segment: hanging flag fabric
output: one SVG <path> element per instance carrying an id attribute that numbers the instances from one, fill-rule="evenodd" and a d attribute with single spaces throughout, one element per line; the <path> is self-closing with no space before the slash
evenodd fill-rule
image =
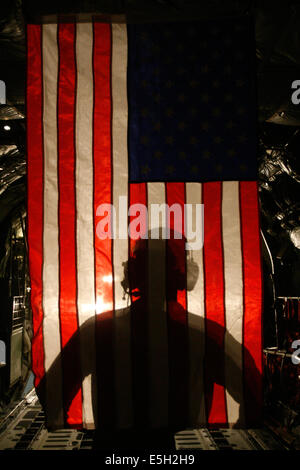
<path id="1" fill-rule="evenodd" d="M 260 423 L 262 407 L 261 273 L 255 134 L 254 43 L 251 20 L 241 18 L 233 20 L 127 25 L 95 22 L 28 25 L 27 38 L 28 237 L 34 336 L 32 343 L 32 361 L 36 387 L 45 411 L 47 424 L 50 428 L 150 428 L 200 426 L 247 426 Z M 204 206 L 204 217 L 195 217 L 196 204 Z M 162 208 L 155 225 L 152 207 Z"/>

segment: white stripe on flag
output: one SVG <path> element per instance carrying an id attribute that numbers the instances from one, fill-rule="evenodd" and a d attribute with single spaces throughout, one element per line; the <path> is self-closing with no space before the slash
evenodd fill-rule
<path id="1" fill-rule="evenodd" d="M 203 262 L 203 248 L 190 251 L 193 259 L 187 262 L 187 280 L 190 276 L 195 275 L 196 264 L 199 270 L 198 279 L 192 291 L 187 291 L 187 307 L 189 335 L 190 379 L 189 385 L 190 393 L 189 399 L 190 401 L 190 422 L 202 425 L 206 423 L 206 418 L 204 388 L 204 368 L 205 336 L 205 313 L 204 298 L 205 294 L 204 289 Z M 202 204 L 202 185 L 199 183 L 186 183 L 186 204 Z M 195 212 L 192 212 L 193 216 L 190 221 L 187 211 L 187 227 L 190 228 L 187 233 L 192 233 L 196 228 L 192 226 L 192 221 L 195 220 Z M 204 220 L 201 218 L 201 227 L 197 226 L 197 231 L 204 230 Z M 187 238 L 187 242 L 192 242 L 192 239 Z"/>
<path id="2" fill-rule="evenodd" d="M 112 138 L 113 160 L 113 202 L 117 215 L 116 225 L 117 231 L 116 236 L 113 241 L 114 296 L 115 322 L 115 369 L 116 391 L 116 405 L 117 427 L 124 428 L 131 426 L 133 422 L 133 410 L 132 393 L 130 316 L 128 302 L 124 297 L 124 293 L 121 284 L 124 268 L 122 264 L 128 260 L 128 242 L 127 219 L 124 227 L 119 225 L 119 214 L 128 212 L 128 165 L 127 142 L 128 111 L 127 94 L 127 35 L 126 24 L 112 24 L 112 31 Z"/>
<path id="3" fill-rule="evenodd" d="M 77 274 L 78 296 L 77 294 L 79 326 L 80 327 L 90 318 L 90 326 L 88 330 L 88 335 L 83 334 L 83 328 L 80 335 L 80 352 L 82 372 L 84 376 L 83 383 L 83 423 L 86 428 L 94 428 L 97 414 L 94 415 L 96 396 L 95 390 L 92 392 L 92 377 L 96 375 L 95 352 L 95 291 L 94 268 L 93 199 L 93 87 L 92 53 L 93 47 L 93 24 L 77 23 L 76 55 L 77 75 L 76 116 L 76 205 L 77 217 L 76 221 L 77 253 Z"/>
<path id="4" fill-rule="evenodd" d="M 42 26 L 43 80 L 44 110 L 43 114 L 44 150 L 44 227 L 43 245 L 44 249 L 43 258 L 43 307 L 44 313 L 43 326 L 45 361 L 46 385 L 46 404 L 48 411 L 47 422 L 54 427 L 63 427 L 62 398 L 62 375 L 60 354 L 61 350 L 59 313 L 59 265 L 58 230 L 58 192 L 57 169 L 57 87 L 58 67 L 57 24 Z M 48 371 L 55 360 L 55 369 L 47 376 Z"/>
<path id="5" fill-rule="evenodd" d="M 169 383 L 168 354 L 168 339 L 166 309 L 166 241 L 162 239 L 161 233 L 158 239 L 148 239 L 148 312 L 149 318 L 148 322 L 149 340 L 149 404 L 150 422 L 153 427 L 160 427 L 167 426 L 168 422 L 168 387 Z M 159 229 L 151 226 L 151 208 L 153 204 L 166 204 L 165 183 L 147 183 L 148 199 L 148 228 Z M 165 218 L 159 225 L 159 227 L 165 227 Z"/>
<path id="6" fill-rule="evenodd" d="M 240 419 L 239 423 L 243 425 L 243 362 L 242 358 L 243 328 L 243 284 L 242 261 L 240 225 L 239 188 L 239 182 L 223 182 L 222 217 L 224 260 L 225 300 L 225 325 L 226 325 L 224 346 L 225 350 L 225 373 L 226 395 L 228 419 L 229 424 L 236 423 Z"/>

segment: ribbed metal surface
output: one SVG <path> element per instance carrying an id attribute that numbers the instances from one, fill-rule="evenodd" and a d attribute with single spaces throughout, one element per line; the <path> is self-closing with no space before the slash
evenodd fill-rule
<path id="1" fill-rule="evenodd" d="M 61 430 L 53 432 L 49 432 L 48 433 L 46 429 L 42 429 L 38 437 L 34 440 L 30 446 L 30 450 L 77 450 L 80 448 L 83 436 L 84 433 L 73 430 Z"/>
<path id="2" fill-rule="evenodd" d="M 0 439 L 0 450 L 77 450 L 82 446 L 83 449 L 92 448 L 93 440 L 86 438 L 85 433 L 75 430 L 61 430 L 53 432 L 49 432 L 45 429 L 44 420 L 44 414 L 38 401 L 36 396 L 31 391 L 31 400 L 25 399 L 12 415 L 12 419 L 8 418 L 1 428 Z"/>
<path id="3" fill-rule="evenodd" d="M 268 430 L 263 428 L 255 430 L 225 429 L 207 430 L 209 429 L 193 429 L 180 432 L 175 435 L 176 450 L 190 449 L 207 450 L 284 450 L 284 447 L 275 439 L 273 437 Z"/>
<path id="4" fill-rule="evenodd" d="M 192 430 L 187 430 L 179 432 L 175 436 L 175 444 L 177 450 L 189 449 L 208 450 L 217 450 L 216 444 L 207 429 L 190 429 Z"/>

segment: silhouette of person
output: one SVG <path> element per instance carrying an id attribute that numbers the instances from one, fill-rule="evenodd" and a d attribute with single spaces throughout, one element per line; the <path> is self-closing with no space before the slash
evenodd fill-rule
<path id="1" fill-rule="evenodd" d="M 90 336 L 95 333 L 93 319 L 89 319 L 75 333 L 60 354 L 68 359 L 69 369 L 66 375 L 68 383 L 67 392 L 64 393 L 64 407 L 67 411 L 84 378 L 92 373 L 94 414 L 98 416 L 98 427 L 95 440 L 97 448 L 117 448 L 172 449 L 174 445 L 173 436 L 175 432 L 191 426 L 204 425 L 199 420 L 200 409 L 205 408 L 206 420 L 210 413 L 215 383 L 225 387 L 224 366 L 226 360 L 232 373 L 231 388 L 227 390 L 237 403 L 243 404 L 243 397 L 239 386 L 234 377 L 241 377 L 240 366 L 235 362 L 236 352 L 242 347 L 234 338 L 228 335 L 231 346 L 232 356 L 225 359 L 223 346 L 217 339 L 224 336 L 224 326 L 187 312 L 184 300 L 185 292 L 194 290 L 199 274 L 199 268 L 192 258 L 191 253 L 185 258 L 185 239 L 176 239 L 172 230 L 170 240 L 156 239 L 140 239 L 135 242 L 128 261 L 124 265 L 124 277 L 121 282 L 125 294 L 131 298 L 131 305 L 119 315 L 106 312 L 96 316 L 96 341 L 99 345 L 96 372 L 89 368 L 89 362 L 85 360 L 86 368 L 83 370 L 74 359 L 78 350 L 79 341 L 89 341 Z M 120 329 L 130 314 L 131 332 L 132 389 L 134 417 L 132 427 L 123 431 L 116 428 L 114 385 L 114 363 L 113 348 L 116 323 Z M 165 352 L 168 357 L 168 411 L 163 408 L 164 404 L 155 403 L 156 409 L 168 414 L 168 425 L 155 427 L 151 421 L 152 406 L 150 396 L 151 385 L 149 377 L 149 366 L 154 371 L 156 383 L 163 390 L 166 385 L 166 377 L 162 374 L 158 362 L 164 361 L 165 357 L 156 355 L 155 363 L 151 362 L 151 347 L 155 346 L 155 339 L 151 346 L 149 342 L 149 323 L 154 315 L 158 322 L 164 317 L 167 332 Z M 249 356 L 248 361 L 255 373 L 255 379 L 252 384 L 246 383 L 248 402 L 255 415 L 259 415 L 260 404 L 257 395 L 256 384 L 260 383 L 260 374 L 248 352 L 244 349 L 243 354 Z M 53 379 L 58 362 L 58 357 L 36 390 L 41 403 L 47 409 L 45 397 L 45 382 Z M 243 426 L 245 415 L 244 406 L 240 406 L 240 419 L 236 426 Z M 197 346 L 191 355 L 189 347 L 191 343 Z M 212 332 L 210 336 L 204 334 L 205 330 Z"/>

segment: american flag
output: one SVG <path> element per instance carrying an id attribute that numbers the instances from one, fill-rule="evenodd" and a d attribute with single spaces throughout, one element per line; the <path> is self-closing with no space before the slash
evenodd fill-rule
<path id="1" fill-rule="evenodd" d="M 47 425 L 52 428 L 105 428 L 213 426 L 247 426 L 260 423 L 262 407 L 261 271 L 256 164 L 254 67 L 254 43 L 252 25 L 248 18 L 230 20 L 145 24 L 103 23 L 99 21 L 50 24 L 29 24 L 27 32 L 28 239 L 34 335 L 32 345 L 32 358 L 35 384 L 46 413 Z M 134 240 L 126 230 L 123 238 L 98 238 L 96 229 L 101 218 L 97 210 L 101 204 L 113 204 L 117 212 L 117 229 L 122 208 L 118 206 L 120 195 L 127 205 L 178 204 L 184 214 L 184 204 L 204 204 L 204 217 L 201 221 L 205 246 L 188 251 L 183 238 Z M 144 225 L 151 222 L 149 212 Z M 132 213 L 127 222 L 135 220 Z M 172 217 L 168 224 L 174 229 Z"/>

